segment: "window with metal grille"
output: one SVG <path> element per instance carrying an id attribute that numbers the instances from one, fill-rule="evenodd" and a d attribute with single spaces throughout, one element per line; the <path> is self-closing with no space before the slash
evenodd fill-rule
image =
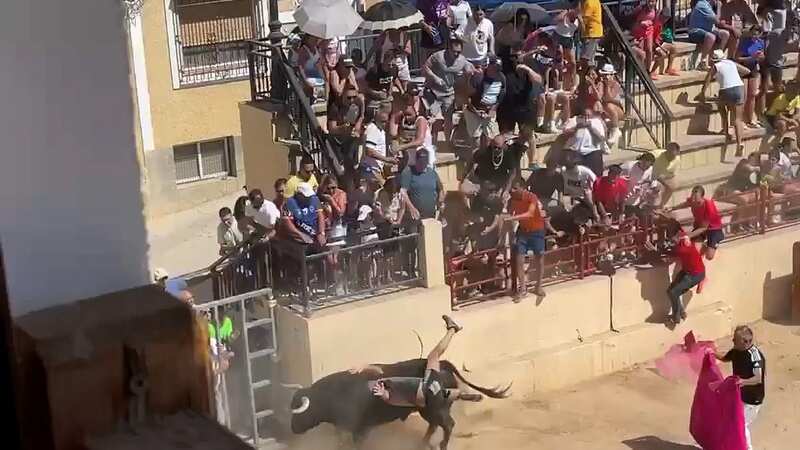
<path id="1" fill-rule="evenodd" d="M 232 154 L 233 147 L 231 138 L 219 139 L 179 145 L 173 147 L 173 155 L 175 166 L 176 182 L 182 183 L 230 175 L 235 176 L 234 158 Z"/>
<path id="2" fill-rule="evenodd" d="M 260 36 L 263 29 L 260 10 L 261 0 L 173 0 L 173 14 L 178 75 L 181 86 L 241 79 L 248 78 L 248 65 L 247 61 L 248 47 L 247 41 Z"/>

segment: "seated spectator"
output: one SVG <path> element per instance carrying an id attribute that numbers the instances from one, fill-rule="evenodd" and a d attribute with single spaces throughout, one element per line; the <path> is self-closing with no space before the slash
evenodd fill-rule
<path id="1" fill-rule="evenodd" d="M 397 69 L 397 76 L 404 90 L 411 79 L 409 57 L 412 53 L 411 41 L 404 30 L 390 29 L 380 35 L 375 44 L 380 50 L 376 55 L 376 60 L 381 61 L 384 54 L 392 54 L 394 59 L 394 65 Z"/>
<path id="2" fill-rule="evenodd" d="M 657 20 L 657 0 L 647 0 L 639 6 L 635 8 L 632 14 L 634 18 L 634 25 L 632 30 L 632 34 L 637 46 L 643 53 L 642 61 L 646 70 L 651 71 L 654 66 L 654 59 L 657 28 L 656 24 Z"/>
<path id="3" fill-rule="evenodd" d="M 656 184 L 653 178 L 653 165 L 655 161 L 655 157 L 650 153 L 643 153 L 634 161 L 625 162 L 621 167 L 622 171 L 622 176 L 626 179 L 627 191 L 625 202 L 626 207 L 625 212 L 626 215 L 639 215 L 643 209 L 655 207 L 657 203 L 658 191 Z"/>
<path id="4" fill-rule="evenodd" d="M 464 44 L 463 53 L 465 57 L 470 63 L 477 66 L 487 59 L 490 54 L 495 54 L 495 47 L 494 26 L 491 20 L 486 17 L 486 12 L 483 6 L 477 4 L 473 9 L 472 18 L 467 23 L 463 31 L 463 36 Z"/>
<path id="5" fill-rule="evenodd" d="M 322 53 L 322 68 L 324 77 L 328 84 L 328 97 L 330 100 L 331 92 L 331 86 L 330 82 L 332 73 L 335 72 L 340 60 L 340 44 L 343 48 L 346 44 L 338 39 L 339 38 L 334 37 L 329 39 L 320 39 L 319 48 Z M 341 95 L 341 90 L 340 92 L 336 95 Z"/>
<path id="6" fill-rule="evenodd" d="M 423 21 L 420 23 L 422 30 L 420 46 L 423 51 L 422 58 L 426 58 L 435 52 L 442 49 L 445 45 L 450 34 L 448 23 L 448 0 L 418 0 L 415 5 L 423 15 Z"/>
<path id="7" fill-rule="evenodd" d="M 333 105 L 340 105 L 343 99 L 342 98 L 348 90 L 355 90 L 358 94 L 359 87 L 356 75 L 355 66 L 351 58 L 340 58 L 334 69 L 329 72 L 329 94 L 328 109 Z M 363 97 L 361 102 L 363 105 Z"/>
<path id="8" fill-rule="evenodd" d="M 240 196 L 234 204 L 233 215 L 237 223 L 237 227 L 243 238 L 243 240 L 248 240 L 253 232 L 254 233 L 256 229 L 255 224 L 252 218 L 246 214 L 247 208 L 249 204 L 249 196 Z"/>
<path id="9" fill-rule="evenodd" d="M 341 163 L 345 167 L 345 171 L 349 173 L 355 166 L 358 155 L 359 143 L 363 128 L 365 108 L 363 101 L 356 88 L 348 87 L 338 101 L 330 104 L 327 113 L 327 125 L 329 134 L 335 145 L 333 146 Z"/>
<path id="10" fill-rule="evenodd" d="M 505 220 L 513 222 L 520 222 L 515 235 L 513 248 L 514 266 L 516 270 L 517 282 L 517 287 L 514 298 L 518 303 L 527 292 L 527 272 L 524 266 L 526 254 L 532 253 L 534 257 L 532 266 L 536 273 L 536 280 L 533 294 L 542 299 L 546 294 L 542 289 L 543 265 L 545 246 L 545 228 L 549 229 L 556 234 L 561 234 L 551 227 L 548 221 L 541 209 L 541 205 L 536 195 L 526 190 L 524 182 L 520 177 L 513 181 L 508 208 L 511 215 Z"/>
<path id="11" fill-rule="evenodd" d="M 691 195 L 684 203 L 677 205 L 674 209 L 690 207 L 694 219 L 693 230 L 687 235 L 691 240 L 699 239 L 704 241 L 703 248 L 703 252 L 707 260 L 712 260 L 720 243 L 724 240 L 724 234 L 722 230 L 722 218 L 718 211 L 715 201 L 709 198 L 705 198 L 705 189 L 699 185 L 692 188 Z"/>
<path id="12" fill-rule="evenodd" d="M 425 76 L 427 89 L 425 95 L 431 119 L 434 125 L 432 132 L 435 137 L 439 133 L 439 120 L 443 121 L 443 129 L 448 141 L 452 132 L 455 97 L 455 83 L 458 78 L 471 75 L 473 71 L 472 66 L 461 53 L 463 48 L 463 43 L 460 37 L 453 36 L 448 41 L 447 48 L 433 53 L 424 64 L 422 70 Z"/>
<path id="13" fill-rule="evenodd" d="M 406 167 L 400 175 L 400 192 L 410 219 L 415 222 L 423 219 L 436 218 L 438 207 L 443 200 L 444 190 L 441 182 L 435 170 L 431 168 L 428 161 L 429 157 L 428 150 L 422 147 L 417 150 L 414 165 Z"/>
<path id="14" fill-rule="evenodd" d="M 537 104 L 536 125 L 546 133 L 555 133 L 555 111 L 557 103 L 565 103 L 568 99 L 567 95 L 560 90 L 561 84 L 560 76 L 563 66 L 563 57 L 560 52 L 560 48 L 552 36 L 556 33 L 551 29 L 541 28 L 529 36 L 524 47 L 527 52 L 521 56 L 526 61 L 537 75 L 535 81 L 541 80 L 541 88 L 536 90 L 540 91 L 536 98 Z M 562 116 L 562 121 L 566 120 L 566 116 Z"/>
<path id="15" fill-rule="evenodd" d="M 402 86 L 397 75 L 397 68 L 394 64 L 394 57 L 393 52 L 385 52 L 382 56 L 381 62 L 368 70 L 365 76 L 365 86 L 366 108 L 374 112 L 380 109 L 391 109 L 393 89 L 402 92 Z"/>
<path id="16" fill-rule="evenodd" d="M 373 223 L 363 223 L 367 218 L 367 214 L 371 220 L 371 213 L 376 208 L 375 201 L 376 183 L 371 183 L 367 177 L 358 175 L 354 181 L 353 189 L 346 194 L 348 199 L 345 217 L 345 222 L 348 229 L 348 237 L 351 244 L 361 244 L 361 233 L 366 230 L 372 227 Z M 362 211 L 369 211 L 364 215 Z"/>
<path id="17" fill-rule="evenodd" d="M 573 113 L 578 114 L 587 109 L 591 109 L 595 111 L 602 111 L 602 106 L 601 102 L 602 94 L 602 86 L 599 86 L 598 74 L 593 67 L 589 67 L 584 71 L 577 88 L 574 94 L 570 97 L 570 101 L 564 105 L 563 117 L 569 118 L 573 116 Z"/>
<path id="18" fill-rule="evenodd" d="M 232 250 L 244 241 L 243 235 L 239 229 L 237 222 L 232 213 L 231 209 L 227 207 L 223 207 L 219 211 L 220 222 L 217 227 L 217 241 L 220 247 L 219 252 L 220 255 L 224 255 Z"/>
<path id="19" fill-rule="evenodd" d="M 607 225 L 610 225 L 614 219 L 618 219 L 624 212 L 624 206 L 628 191 L 628 186 L 625 180 L 620 176 L 623 169 L 618 165 L 613 165 L 608 168 L 608 174 L 597 179 L 593 186 L 592 197 L 602 221 Z"/>
<path id="20" fill-rule="evenodd" d="M 596 64 L 595 55 L 600 41 L 604 35 L 602 16 L 603 14 L 600 0 L 581 0 L 581 5 L 578 11 L 581 11 L 583 28 L 582 33 L 582 46 L 580 58 L 585 67 L 594 67 Z"/>
<path id="21" fill-rule="evenodd" d="M 795 81 L 786 85 L 780 84 L 777 89 L 778 94 L 773 100 L 769 109 L 765 112 L 765 117 L 770 126 L 774 129 L 777 135 L 784 135 L 789 131 L 796 131 L 800 122 L 800 99 L 798 85 Z"/>
<path id="22" fill-rule="evenodd" d="M 422 146 L 429 151 L 429 163 L 431 167 L 435 167 L 435 148 L 432 141 L 431 127 L 426 117 L 420 111 L 421 103 L 407 97 L 419 97 L 421 93 L 421 86 L 413 84 L 409 84 L 409 90 L 404 94 L 398 107 L 392 114 L 389 121 L 389 134 L 393 139 L 397 139 L 400 143 L 393 149 L 401 154 L 400 159 L 406 162 L 400 166 L 411 166 L 415 165 L 416 150 Z"/>
<path id="23" fill-rule="evenodd" d="M 536 123 L 536 116 L 532 99 L 537 97 L 542 87 L 542 78 L 529 67 L 523 64 L 521 60 L 521 47 L 515 46 L 509 50 L 508 56 L 502 59 L 502 72 L 506 79 L 506 91 L 497 108 L 497 120 L 500 132 L 504 134 L 513 133 L 518 127 L 520 136 L 528 145 L 528 164 L 538 163 L 534 130 Z"/>
<path id="24" fill-rule="evenodd" d="M 249 194 L 249 205 L 246 206 L 245 215 L 251 217 L 255 228 L 255 234 L 265 238 L 271 238 L 275 233 L 275 227 L 278 220 L 281 216 L 280 212 L 273 202 L 265 199 L 260 189 L 252 189 Z"/>
<path id="25" fill-rule="evenodd" d="M 740 42 L 736 42 L 745 34 L 746 29 L 759 22 L 750 6 L 746 0 L 722 0 L 719 9 L 720 26 L 729 31 L 730 35 L 728 47 L 732 52 L 740 46 Z"/>
<path id="26" fill-rule="evenodd" d="M 579 25 L 578 18 L 578 11 L 574 8 L 570 8 L 564 10 L 557 15 L 555 19 L 555 36 L 556 40 L 564 59 L 564 65 L 565 71 L 564 75 L 563 88 L 566 91 L 571 91 L 575 87 L 576 69 L 575 35 Z"/>
<path id="27" fill-rule="evenodd" d="M 284 204 L 287 197 L 286 190 L 286 185 L 288 180 L 285 178 L 278 178 L 274 183 L 275 197 L 273 201 L 278 210 L 282 209 Z M 237 221 L 241 218 L 236 217 Z"/>
<path id="28" fill-rule="evenodd" d="M 306 84 L 306 90 L 312 102 L 319 98 L 325 99 L 325 87 L 326 83 L 325 72 L 323 68 L 322 53 L 319 47 L 320 41 L 318 38 L 309 34 L 303 34 L 301 46 L 298 50 L 297 68 Z"/>
<path id="29" fill-rule="evenodd" d="M 698 0 L 690 13 L 688 25 L 689 30 L 688 35 L 690 42 L 697 44 L 700 48 L 699 62 L 695 70 L 707 71 L 711 64 L 711 53 L 715 45 L 720 49 L 726 49 L 730 34 L 728 30 L 718 28 L 720 21 L 712 5 L 710 0 Z"/>
<path id="30" fill-rule="evenodd" d="M 470 80 L 471 93 L 463 112 L 463 116 L 468 136 L 474 140 L 474 146 L 486 146 L 489 139 L 500 133 L 495 120 L 497 108 L 504 98 L 506 81 L 505 75 L 501 72 L 498 59 L 490 54 L 481 64 L 481 70 L 474 73 Z"/>
<path id="31" fill-rule="evenodd" d="M 508 141 L 506 135 L 497 135 L 488 145 L 476 151 L 473 158 L 471 166 L 467 168 L 467 174 L 462 182 L 461 190 L 468 196 L 475 195 L 484 182 L 490 182 L 499 188 L 505 198 L 510 192 L 512 181 L 520 175 L 520 161 L 525 149 L 524 145 L 516 141 Z"/>
<path id="32" fill-rule="evenodd" d="M 726 187 L 735 194 L 739 194 L 743 192 L 750 191 L 758 186 L 758 178 L 760 170 L 760 155 L 754 152 L 749 154 L 747 158 L 741 159 L 737 164 L 733 172 L 727 182 Z"/>
<path id="33" fill-rule="evenodd" d="M 295 242 L 310 245 L 306 251 L 312 250 L 319 251 L 326 245 L 325 219 L 320 201 L 310 183 L 300 183 L 295 194 L 286 200 L 285 209 L 287 213 L 284 223 L 288 237 Z"/>
<path id="34" fill-rule="evenodd" d="M 568 153 L 565 158 L 564 163 L 564 168 L 562 175 L 564 179 L 564 194 L 569 196 L 573 204 L 578 200 L 583 200 L 586 204 L 592 208 L 594 220 L 598 219 L 593 202 L 592 195 L 592 189 L 597 179 L 597 175 L 585 166 L 578 164 L 579 156 L 573 153 Z"/>
<path id="35" fill-rule="evenodd" d="M 606 144 L 606 134 L 605 125 L 602 119 L 591 109 L 586 108 L 581 115 L 570 118 L 564 125 L 564 134 L 568 138 L 564 148 L 578 155 L 580 164 L 590 169 L 597 176 L 601 176 L 604 170 L 603 155 Z"/>
<path id="36" fill-rule="evenodd" d="M 166 270 L 162 268 L 156 268 L 153 273 L 153 277 L 155 284 L 163 289 L 169 294 L 176 298 L 189 304 L 193 304 L 193 296 L 188 290 L 188 282 L 182 277 L 171 278 Z"/>
<path id="37" fill-rule="evenodd" d="M 789 181 L 795 178 L 792 159 L 789 155 L 790 150 L 789 146 L 783 145 L 779 146 L 769 153 L 769 158 L 772 168 L 770 175 L 783 181 Z"/>
<path id="38" fill-rule="evenodd" d="M 399 181 L 397 177 L 389 177 L 381 188 L 375 194 L 375 200 L 374 204 L 377 215 L 374 217 L 380 229 L 382 223 L 389 228 L 399 227 L 403 220 L 405 213 L 405 203 L 400 191 Z"/>
<path id="39" fill-rule="evenodd" d="M 359 167 L 359 171 L 362 177 L 377 180 L 380 185 L 385 178 L 383 174 L 385 164 L 392 166 L 396 166 L 398 162 L 397 159 L 389 155 L 386 140 L 386 125 L 389 117 L 389 113 L 386 109 L 381 109 L 376 112 L 374 119 L 366 127 L 364 133 L 365 137 L 364 150 Z"/>
<path id="40" fill-rule="evenodd" d="M 705 102 L 705 92 L 713 76 L 719 85 L 719 91 L 717 103 L 722 121 L 722 132 L 730 140 L 729 115 L 734 127 L 735 140 L 737 145 L 735 155 L 738 157 L 742 156 L 744 149 L 742 142 L 743 114 L 743 107 L 745 99 L 744 84 L 742 77 L 750 74 L 750 70 L 730 59 L 725 59 L 723 50 L 715 50 L 711 58 L 713 64 L 709 69 L 700 93 L 697 98 L 700 102 Z"/>
<path id="41" fill-rule="evenodd" d="M 346 212 L 347 202 L 347 196 L 344 190 L 339 189 L 336 178 L 329 174 L 323 177 L 317 194 L 322 206 L 323 213 L 325 220 L 325 227 L 327 230 L 328 239 L 331 243 L 342 241 L 346 235 L 346 228 L 344 224 L 344 216 Z"/>
<path id="42" fill-rule="evenodd" d="M 296 192 L 297 187 L 302 183 L 309 183 L 314 190 L 318 189 L 319 184 L 314 174 L 315 170 L 314 160 L 310 156 L 306 155 L 302 157 L 296 174 L 289 177 L 285 187 L 285 197 L 288 198 L 292 197 Z"/>
<path id="43" fill-rule="evenodd" d="M 775 85 L 782 81 L 783 63 L 786 42 L 789 41 L 789 37 L 785 34 L 787 23 L 787 17 L 786 2 L 783 0 L 765 0 L 760 2 L 756 12 L 766 36 L 767 47 L 766 50 L 766 62 L 767 68 L 765 72 L 762 87 L 765 91 L 769 90 L 770 84 Z"/>
<path id="44" fill-rule="evenodd" d="M 653 153 L 655 158 L 652 172 L 654 180 L 663 186 L 663 191 L 659 207 L 662 208 L 667 204 L 676 188 L 676 176 L 680 163 L 680 148 L 679 144 L 675 142 L 668 143 L 665 150 L 658 150 Z"/>
<path id="45" fill-rule="evenodd" d="M 669 7 L 665 6 L 661 11 L 655 22 L 656 29 L 654 39 L 654 56 L 655 60 L 654 65 L 651 70 L 651 78 L 656 79 L 656 74 L 676 76 L 680 75 L 680 71 L 674 68 L 674 60 L 676 49 L 674 42 L 674 26 L 671 11 Z"/>
<path id="46" fill-rule="evenodd" d="M 622 134 L 621 129 L 621 125 L 624 121 L 625 117 L 622 88 L 616 77 L 617 72 L 612 64 L 605 64 L 599 72 L 600 76 L 598 87 L 601 94 L 600 101 L 609 123 L 608 136 L 606 143 L 609 147 L 615 146 Z"/>
<path id="47" fill-rule="evenodd" d="M 353 48 L 350 53 L 350 57 L 353 61 L 355 76 L 357 83 L 360 94 L 361 93 L 365 92 L 367 87 L 366 79 L 367 71 L 364 65 L 364 58 L 362 50 L 359 48 Z"/>
<path id="48" fill-rule="evenodd" d="M 517 11 L 513 20 L 500 27 L 495 35 L 497 52 L 498 56 L 503 58 L 510 54 L 512 49 L 516 47 L 520 47 L 530 33 L 533 31 L 534 27 L 530 20 L 530 16 L 526 10 L 520 8 Z"/>
<path id="49" fill-rule="evenodd" d="M 564 191 L 564 176 L 558 171 L 559 164 L 555 158 L 549 158 L 546 163 L 545 167 L 533 170 L 527 181 L 527 189 L 536 195 L 538 199 L 542 202 L 546 212 L 552 207 L 560 204 L 560 199 L 561 195 Z M 559 195 L 554 197 L 555 192 Z"/>
<path id="50" fill-rule="evenodd" d="M 757 122 L 756 111 L 760 114 L 765 110 L 765 92 L 760 92 L 760 79 L 759 74 L 761 70 L 760 66 L 764 64 L 765 58 L 765 44 L 761 37 L 761 28 L 757 25 L 753 25 L 744 31 L 736 53 L 736 62 L 742 65 L 748 69 L 750 73 L 744 77 L 746 85 L 746 96 L 744 104 L 743 119 L 745 125 L 751 128 L 759 128 L 763 125 Z"/>

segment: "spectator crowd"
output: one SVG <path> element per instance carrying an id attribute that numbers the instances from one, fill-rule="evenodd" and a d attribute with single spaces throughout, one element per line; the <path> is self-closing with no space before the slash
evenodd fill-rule
<path id="1" fill-rule="evenodd" d="M 628 113 L 620 74 L 603 48 L 603 11 L 599 0 L 578 0 L 543 20 L 534 8 L 519 8 L 502 20 L 463 0 L 418 0 L 416 4 L 425 20 L 415 29 L 392 29 L 379 34 L 368 53 L 356 47 L 348 52 L 343 42 L 298 33 L 289 38 L 289 56 L 312 101 L 327 104 L 325 133 L 345 172 L 339 177 L 321 172 L 310 155 L 301 158 L 295 174 L 275 181 L 272 195 L 254 188 L 231 208 L 221 208 L 218 235 L 221 255 L 252 237 L 285 243 L 308 255 L 419 231 L 421 219 L 440 219 L 446 256 L 450 258 L 509 245 L 513 250 L 519 298 L 531 284 L 535 295 L 542 296 L 543 253 L 550 249 L 568 245 L 589 232 L 605 235 L 627 229 L 632 222 L 668 217 L 668 205 L 691 208 L 695 229 L 683 237 L 675 230 L 676 241 L 701 240 L 697 254 L 712 260 L 723 235 L 719 212 L 711 194 L 698 185 L 685 203 L 674 201 L 682 148 L 674 142 L 626 163 L 607 165 L 605 160 L 620 142 Z M 782 56 L 788 35 L 787 12 L 782 0 L 762 0 L 754 11 L 745 0 L 696 0 L 688 19 L 688 41 L 698 44 L 693 69 L 707 71 L 707 79 L 697 101 L 707 102 L 707 86 L 713 78 L 719 83 L 718 104 L 725 135 L 734 134 L 739 162 L 726 188 L 728 194 L 740 195 L 764 182 L 777 189 L 795 177 L 800 98 L 797 83 L 783 84 Z M 645 0 L 627 14 L 634 53 L 652 79 L 681 75 L 674 63 L 676 40 L 670 8 L 657 0 Z M 670 290 L 671 300 L 703 281 L 703 260 L 680 244 L 676 255 L 686 263 L 687 273 Z M 463 169 L 457 190 L 446 191 L 435 168 L 446 152 L 455 154 Z M 744 159 L 742 139 L 744 127 L 767 127 L 769 145 Z M 537 141 L 543 133 L 559 135 L 547 155 L 538 153 Z M 686 314 L 676 306 L 671 319 L 679 322 Z M 337 267 L 336 257 L 328 255 L 325 263 Z M 418 71 L 411 67 L 414 60 L 422 61 Z"/>

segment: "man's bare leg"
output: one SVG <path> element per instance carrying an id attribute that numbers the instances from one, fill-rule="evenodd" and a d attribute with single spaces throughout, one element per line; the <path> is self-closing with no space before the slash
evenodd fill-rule
<path id="1" fill-rule="evenodd" d="M 427 358 L 426 370 L 433 370 L 440 371 L 440 359 L 448 347 L 454 335 L 463 328 L 456 323 L 453 319 L 446 315 L 442 315 L 442 319 L 444 320 L 447 327 L 447 331 L 445 335 L 433 349 L 432 349 Z"/>

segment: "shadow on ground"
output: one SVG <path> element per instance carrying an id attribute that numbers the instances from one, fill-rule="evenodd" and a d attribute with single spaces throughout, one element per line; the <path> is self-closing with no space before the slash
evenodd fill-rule
<path id="1" fill-rule="evenodd" d="M 698 447 L 693 445 L 681 444 L 667 441 L 655 436 L 643 436 L 636 438 L 622 441 L 622 443 L 628 446 L 632 450 L 702 450 Z"/>

